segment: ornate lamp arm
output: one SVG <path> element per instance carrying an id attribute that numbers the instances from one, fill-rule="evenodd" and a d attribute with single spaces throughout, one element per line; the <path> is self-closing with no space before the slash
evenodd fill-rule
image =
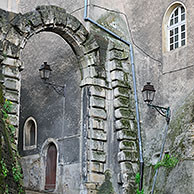
<path id="1" fill-rule="evenodd" d="M 45 84 L 50 86 L 60 95 L 61 95 L 65 97 L 65 85 L 61 86 L 63 85 L 54 84 L 56 83 L 49 82 L 45 80 L 44 81 Z"/>
<path id="2" fill-rule="evenodd" d="M 170 107 L 167 107 L 167 108 L 155 105 L 151 104 L 148 104 L 148 106 L 154 109 L 160 114 L 164 117 L 165 117 L 168 124 L 170 121 L 170 115 L 171 117 L 170 111 Z"/>

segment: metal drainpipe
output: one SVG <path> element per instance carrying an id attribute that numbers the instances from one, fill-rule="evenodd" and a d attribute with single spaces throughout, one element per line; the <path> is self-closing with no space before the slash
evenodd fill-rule
<path id="1" fill-rule="evenodd" d="M 140 181 L 139 190 L 141 191 L 143 187 L 143 173 L 144 165 L 142 149 L 141 132 L 140 126 L 139 113 L 138 103 L 137 92 L 136 81 L 135 70 L 134 59 L 133 48 L 131 43 L 123 39 L 117 35 L 113 32 L 101 25 L 96 22 L 90 18 L 88 16 L 88 8 L 87 10 L 88 4 L 88 0 L 85 0 L 84 13 L 84 20 L 87 21 L 88 21 L 94 24 L 103 30 L 110 34 L 117 39 L 126 44 L 129 46 L 130 56 L 130 57 L 132 68 L 133 85 L 134 91 L 135 102 L 136 110 L 136 116 L 138 131 L 138 136 L 139 148 L 140 166 Z"/>

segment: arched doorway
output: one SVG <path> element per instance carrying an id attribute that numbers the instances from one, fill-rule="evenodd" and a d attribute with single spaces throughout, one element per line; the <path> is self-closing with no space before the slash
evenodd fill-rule
<path id="1" fill-rule="evenodd" d="M 45 175 L 46 173 L 45 180 L 45 190 L 53 191 L 55 189 L 56 185 L 56 175 L 57 159 L 57 151 L 56 147 L 54 143 L 50 143 L 48 147 L 46 161 L 46 170 Z"/>

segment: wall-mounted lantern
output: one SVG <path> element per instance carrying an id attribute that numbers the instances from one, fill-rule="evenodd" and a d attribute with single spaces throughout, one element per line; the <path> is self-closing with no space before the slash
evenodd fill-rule
<path id="1" fill-rule="evenodd" d="M 65 98 L 65 84 L 64 86 L 56 84 L 52 82 L 50 82 L 48 81 L 50 77 L 52 69 L 49 67 L 51 66 L 46 63 L 48 62 L 44 62 L 41 66 L 39 70 L 40 74 L 40 78 L 44 81 L 44 84 L 51 86 L 58 94 L 64 96 Z"/>
<path id="2" fill-rule="evenodd" d="M 158 162 L 160 162 L 162 158 L 164 152 L 164 148 L 166 140 L 168 128 L 170 120 L 170 115 L 171 117 L 170 111 L 170 107 L 167 107 L 167 108 L 151 104 L 153 102 L 156 90 L 155 91 L 153 84 L 152 86 L 150 82 L 146 82 L 148 83 L 144 86 L 142 91 L 144 102 L 146 102 L 148 106 L 154 109 L 158 112 L 164 117 L 166 118 L 166 122 L 167 122 L 163 137 L 162 145 L 160 153 L 160 158 L 159 156 Z M 158 172 L 159 170 L 159 168 L 157 168 L 155 174 L 153 183 L 152 188 L 151 194 L 153 194 Z"/>
<path id="3" fill-rule="evenodd" d="M 153 84 L 152 86 L 150 82 L 146 82 L 148 83 L 144 86 L 142 91 L 144 102 L 146 102 L 149 107 L 153 108 L 163 116 L 166 118 L 167 123 L 169 123 L 170 119 L 170 107 L 167 107 L 167 108 L 155 105 L 152 104 L 152 103 L 154 99 L 156 90 L 155 91 Z"/>

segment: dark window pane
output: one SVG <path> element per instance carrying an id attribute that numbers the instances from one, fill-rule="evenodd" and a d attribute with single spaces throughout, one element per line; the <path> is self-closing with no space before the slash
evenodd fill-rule
<path id="1" fill-rule="evenodd" d="M 182 5 L 181 7 L 181 13 L 184 13 L 185 11 L 184 7 Z"/>
<path id="2" fill-rule="evenodd" d="M 173 50 L 173 45 L 170 45 L 170 50 Z"/>
<path id="3" fill-rule="evenodd" d="M 175 48 L 178 48 L 178 42 L 175 43 Z"/>
<path id="4" fill-rule="evenodd" d="M 178 14 L 178 7 L 175 11 L 175 16 L 179 15 Z"/>
<path id="5" fill-rule="evenodd" d="M 173 30 L 170 30 L 170 36 L 173 36 Z"/>
<path id="6" fill-rule="evenodd" d="M 185 19 L 185 14 L 181 15 L 181 21 L 184 21 Z"/>
<path id="7" fill-rule="evenodd" d="M 181 27 L 181 31 L 185 31 L 185 25 L 182 25 Z"/>
<path id="8" fill-rule="evenodd" d="M 178 23 L 178 17 L 176 17 L 175 20 L 174 24 L 175 22 L 175 24 Z"/>
<path id="9" fill-rule="evenodd" d="M 173 43 L 173 38 L 174 37 L 170 38 L 170 43 Z"/>
<path id="10" fill-rule="evenodd" d="M 181 46 L 184 46 L 185 44 L 185 40 L 182 40 L 181 42 Z"/>
<path id="11" fill-rule="evenodd" d="M 175 34 L 178 34 L 178 28 L 175 28 Z"/>
<path id="12" fill-rule="evenodd" d="M 173 19 L 170 20 L 170 25 L 173 25 Z"/>
<path id="13" fill-rule="evenodd" d="M 178 35 L 175 36 L 175 41 L 178 41 Z"/>
<path id="14" fill-rule="evenodd" d="M 181 33 L 181 39 L 184 39 L 185 37 L 185 33 Z"/>

